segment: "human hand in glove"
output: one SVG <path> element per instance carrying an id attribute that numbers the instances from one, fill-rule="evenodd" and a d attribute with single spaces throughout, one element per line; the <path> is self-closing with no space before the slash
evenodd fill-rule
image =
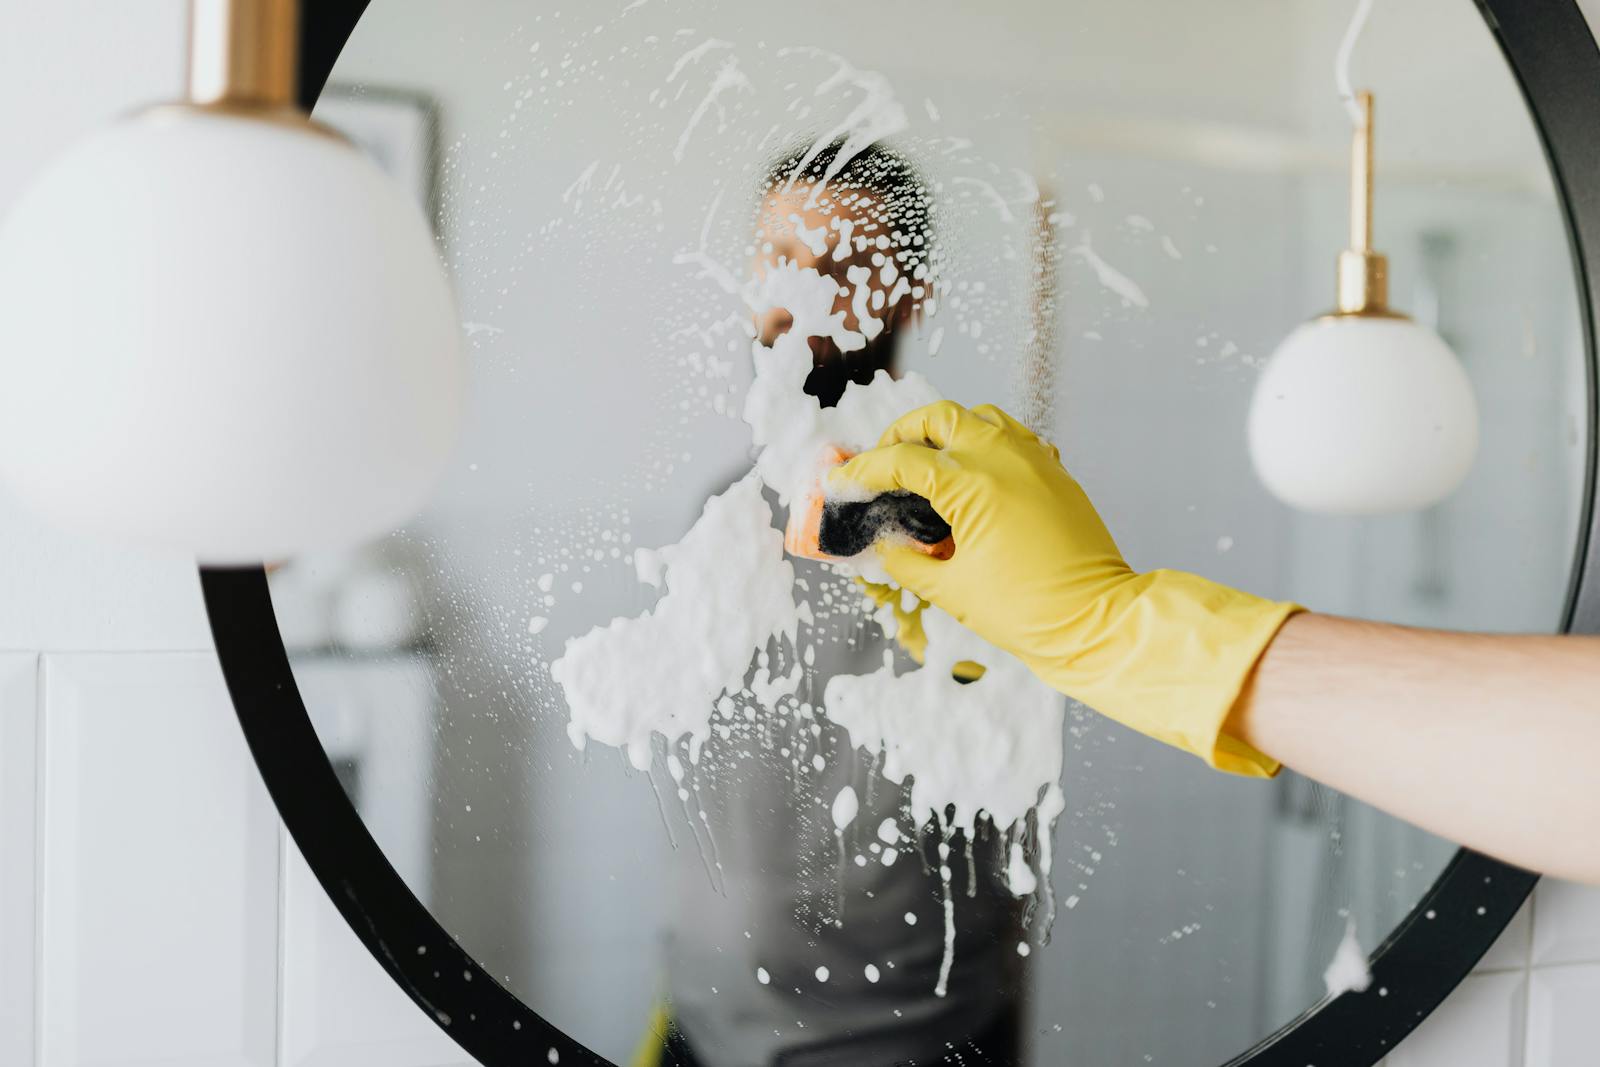
<path id="1" fill-rule="evenodd" d="M 948 400 L 913 411 L 890 427 L 877 446 L 830 472 L 832 488 L 872 494 L 902 490 L 922 495 L 952 528 L 954 557 L 941 561 L 885 540 L 876 549 L 894 581 L 943 609 L 986 640 L 1017 656 L 1047 684 L 1136 730 L 1191 752 L 1220 769 L 1258 777 L 1276 773 L 1277 763 L 1222 729 L 1231 709 L 1263 650 L 1297 606 L 1263 600 L 1192 575 L 1159 570 L 1139 574 L 1129 567 L 1084 491 L 1059 462 L 1059 451 L 995 406 L 968 409 Z"/>

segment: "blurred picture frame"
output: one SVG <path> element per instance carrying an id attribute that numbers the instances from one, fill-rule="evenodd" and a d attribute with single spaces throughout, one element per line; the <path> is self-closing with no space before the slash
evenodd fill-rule
<path id="1" fill-rule="evenodd" d="M 429 94 L 402 88 L 344 84 L 330 84 L 318 99 L 314 112 L 315 119 L 344 135 L 414 196 L 433 228 L 437 230 L 439 107 Z"/>

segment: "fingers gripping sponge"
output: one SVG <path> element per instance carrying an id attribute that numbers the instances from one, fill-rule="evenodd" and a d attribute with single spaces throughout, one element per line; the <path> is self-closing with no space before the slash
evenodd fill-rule
<path id="1" fill-rule="evenodd" d="M 951 559 L 955 549 L 950 525 L 941 518 L 925 498 L 909 492 L 888 492 L 863 501 L 830 500 L 824 494 L 820 477 L 816 487 L 792 508 L 785 534 L 785 548 L 791 555 L 821 560 L 847 559 L 868 550 L 881 536 L 906 538 L 913 548 L 937 559 Z M 851 454 L 835 447 L 826 458 L 825 467 L 835 466 L 851 458 Z"/>

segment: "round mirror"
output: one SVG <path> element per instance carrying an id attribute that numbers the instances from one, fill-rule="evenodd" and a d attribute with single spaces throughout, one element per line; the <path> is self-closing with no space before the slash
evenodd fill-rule
<path id="1" fill-rule="evenodd" d="M 1246 447 L 1246 414 L 1260 366 L 1285 334 L 1332 303 L 1333 258 L 1344 241 L 1349 124 L 1334 79 L 1350 6 L 1317 0 L 989 5 L 618 1 L 584 6 L 386 0 L 370 5 L 344 47 L 315 114 L 371 151 L 426 206 L 456 285 L 474 374 L 464 441 L 428 512 L 376 545 L 274 567 L 270 601 L 298 694 L 346 794 L 392 867 L 464 954 L 536 1014 L 609 1061 L 690 1064 L 1223 1064 L 1365 980 L 1364 960 L 1405 926 L 1436 919 L 1420 908 L 1457 848 L 1288 771 L 1268 782 L 1225 776 L 1049 692 L 930 621 L 925 666 L 908 655 L 912 628 L 844 568 L 784 554 L 784 524 L 805 508 L 793 441 L 863 447 L 898 413 L 936 396 L 1003 406 L 1057 444 L 1136 568 L 1180 568 L 1321 611 L 1453 629 L 1556 631 L 1566 616 L 1587 477 L 1584 314 L 1558 197 L 1517 82 L 1475 6 L 1455 0 L 1379 5 L 1349 58 L 1356 81 L 1378 93 L 1377 243 L 1390 255 L 1392 302 L 1447 338 L 1474 383 L 1482 446 L 1462 488 L 1425 512 L 1364 520 L 1292 513 L 1257 484 Z M 1373 987 L 1353 998 L 1414 996 L 1425 1012 L 1455 979 L 1415 975 L 1416 989 Z M 1467 939 L 1486 948 L 1504 902 Z"/>

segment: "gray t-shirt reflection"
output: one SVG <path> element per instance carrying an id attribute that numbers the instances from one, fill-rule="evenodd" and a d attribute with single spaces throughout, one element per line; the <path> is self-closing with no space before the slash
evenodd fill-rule
<path id="1" fill-rule="evenodd" d="M 828 678 L 877 670 L 888 643 L 861 610 L 854 584 L 809 561 L 796 560 L 796 571 L 817 621 L 799 643 L 816 645 L 798 697 L 818 709 L 812 716 L 757 707 L 742 698 L 726 738 L 715 735 L 702 752 L 689 802 L 705 812 L 696 841 L 680 831 L 676 860 L 676 898 L 667 935 L 670 1012 L 698 1062 L 711 1067 L 931 1064 L 996 1024 L 1020 1001 L 1022 965 L 1014 947 L 1022 932 L 1022 907 L 1004 886 L 999 834 L 980 830 L 970 852 L 959 833 L 952 841 L 950 860 L 956 929 L 954 961 L 945 998 L 934 994 L 944 948 L 944 908 L 937 854 L 940 832 L 923 812 L 912 826 L 904 787 L 886 780 L 819 707 Z M 839 839 L 830 808 L 845 786 L 855 788 L 861 810 Z M 899 857 L 888 866 L 870 846 L 886 818 L 900 828 Z M 831 610 L 820 594 L 825 585 L 836 590 Z"/>

